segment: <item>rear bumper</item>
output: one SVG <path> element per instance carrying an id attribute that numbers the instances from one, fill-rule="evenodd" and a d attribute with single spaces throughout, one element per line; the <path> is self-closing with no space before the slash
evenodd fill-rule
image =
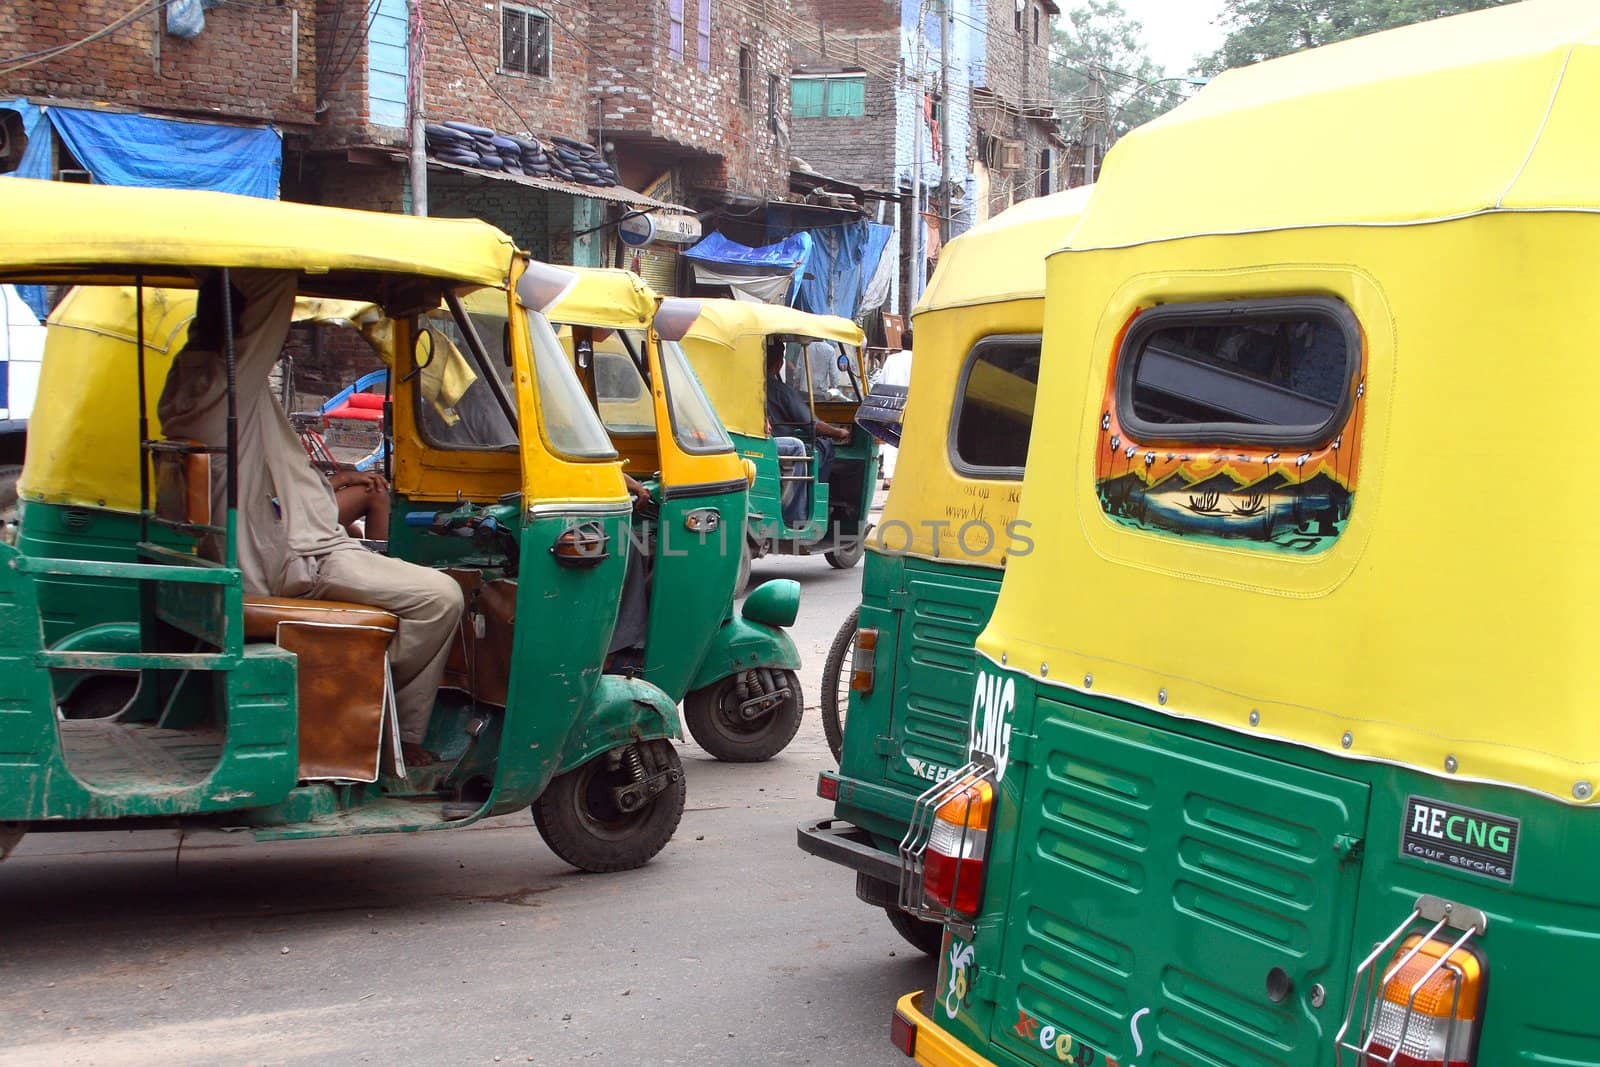
<path id="1" fill-rule="evenodd" d="M 803 822 L 797 829 L 797 844 L 803 851 L 893 885 L 899 885 L 900 869 L 897 855 L 883 851 L 873 845 L 868 834 L 850 823 L 834 818 Z"/>
<path id="2" fill-rule="evenodd" d="M 983 1058 L 943 1030 L 919 1009 L 923 993 L 919 991 L 904 995 L 897 1004 L 896 1014 L 915 1027 L 914 1061 L 925 1067 L 996 1067 L 990 1061 Z"/>

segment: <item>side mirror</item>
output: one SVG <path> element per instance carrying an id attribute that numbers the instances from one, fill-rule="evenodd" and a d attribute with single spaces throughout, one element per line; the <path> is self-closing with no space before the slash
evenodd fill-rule
<path id="1" fill-rule="evenodd" d="M 434 357 L 434 341 L 432 329 L 423 328 L 417 336 L 414 344 L 413 359 L 415 371 L 420 371 L 431 365 Z"/>
<path id="2" fill-rule="evenodd" d="M 27 148 L 28 141 L 21 113 L 12 108 L 0 108 L 0 174 L 9 173 L 17 169 Z"/>

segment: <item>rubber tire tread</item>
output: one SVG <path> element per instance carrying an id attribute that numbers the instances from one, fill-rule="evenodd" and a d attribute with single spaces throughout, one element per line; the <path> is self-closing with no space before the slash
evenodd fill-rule
<path id="1" fill-rule="evenodd" d="M 920 919 L 896 907 L 885 907 L 885 912 L 892 926 L 906 941 L 928 956 L 938 957 L 942 947 L 944 928 L 942 924 Z"/>
<path id="2" fill-rule="evenodd" d="M 667 740 L 658 740 L 641 743 L 663 748 L 668 758 L 664 761 L 679 771 L 678 781 L 654 799 L 650 815 L 636 834 L 622 844 L 599 840 L 589 835 L 573 813 L 574 793 L 582 767 L 556 777 L 532 805 L 532 813 L 537 830 L 551 851 L 574 868 L 593 873 L 610 873 L 643 867 L 662 850 L 678 828 L 686 805 L 686 782 L 676 749 Z"/>
<path id="3" fill-rule="evenodd" d="M 684 722 L 695 742 L 720 761 L 734 763 L 751 763 L 769 760 L 787 747 L 797 733 L 803 716 L 803 692 L 797 675 L 794 671 L 782 670 L 792 691 L 790 700 L 772 713 L 769 725 L 758 734 L 733 736 L 724 733 L 717 723 L 719 697 L 724 689 L 735 684 L 735 676 L 726 677 L 711 685 L 687 694 L 684 701 Z"/>
<path id="4" fill-rule="evenodd" d="M 840 680 L 845 669 L 845 657 L 849 653 L 859 622 L 859 606 L 850 612 L 830 645 L 822 673 L 820 700 L 820 712 L 824 733 L 836 763 L 841 763 L 844 721 L 838 704 Z"/>

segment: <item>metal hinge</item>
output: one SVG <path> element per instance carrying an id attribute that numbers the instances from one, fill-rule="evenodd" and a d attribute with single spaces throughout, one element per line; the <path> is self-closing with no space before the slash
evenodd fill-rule
<path id="1" fill-rule="evenodd" d="M 1031 763 L 1033 748 L 1037 738 L 1033 735 L 1013 731 L 1009 736 L 1008 751 L 1007 758 L 1009 763 L 1026 765 Z"/>
<path id="2" fill-rule="evenodd" d="M 900 747 L 896 739 L 888 735 L 879 735 L 874 742 L 874 753 L 877 755 L 892 758 L 899 755 Z"/>

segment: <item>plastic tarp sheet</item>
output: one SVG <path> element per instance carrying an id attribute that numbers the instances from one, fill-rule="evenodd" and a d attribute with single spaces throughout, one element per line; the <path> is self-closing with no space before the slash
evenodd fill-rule
<path id="1" fill-rule="evenodd" d="M 719 232 L 713 232 L 684 253 L 694 262 L 697 283 L 728 286 L 736 299 L 752 302 L 786 304 L 797 272 L 808 260 L 812 251 L 812 238 L 803 232 L 777 243 L 754 248 L 731 240 Z"/>
<path id="2" fill-rule="evenodd" d="M 896 264 L 895 258 L 888 254 L 888 247 L 894 233 L 893 227 L 870 224 L 873 228 L 872 236 L 877 244 L 876 260 L 873 258 L 872 243 L 868 247 L 867 255 L 864 261 L 864 280 L 860 311 L 865 312 L 884 307 L 887 303 L 890 295 Z M 870 274 L 865 270 L 871 265 Z"/>
<path id="3" fill-rule="evenodd" d="M 20 112 L 28 142 L 18 169 L 5 176 L 47 179 L 51 177 L 51 142 L 48 121 L 44 111 L 23 98 L 0 100 L 0 107 L 13 109 Z M 14 287 L 22 300 L 37 318 L 42 319 L 48 311 L 45 287 L 36 285 Z"/>
<path id="4" fill-rule="evenodd" d="M 282 138 L 277 130 L 172 120 L 143 115 L 51 107 L 47 113 L 54 128 L 97 184 L 208 190 L 268 198 L 277 198 L 282 161 Z"/>
<path id="5" fill-rule="evenodd" d="M 799 282 L 795 306 L 810 312 L 853 318 L 859 311 L 863 294 L 892 233 L 892 228 L 863 221 L 807 231 L 812 239 L 812 250 Z"/>

